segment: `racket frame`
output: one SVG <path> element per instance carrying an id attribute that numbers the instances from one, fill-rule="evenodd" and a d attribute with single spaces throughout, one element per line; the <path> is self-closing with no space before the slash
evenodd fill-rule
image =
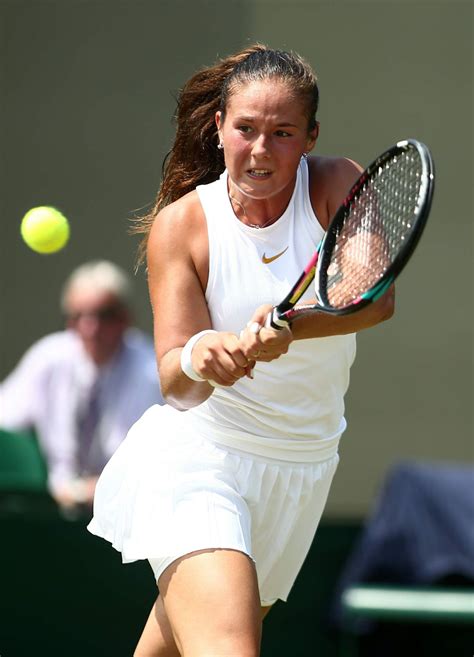
<path id="1" fill-rule="evenodd" d="M 425 145 L 415 139 L 407 139 L 399 142 L 373 161 L 361 175 L 336 213 L 320 245 L 320 255 L 315 272 L 317 307 L 326 312 L 342 315 L 358 311 L 365 306 L 381 297 L 387 290 L 401 272 L 413 253 L 419 241 L 424 230 L 431 206 L 434 187 L 434 163 L 430 152 Z M 371 179 L 374 173 L 392 159 L 407 150 L 413 148 L 417 150 L 422 164 L 421 183 L 418 192 L 418 201 L 413 220 L 413 226 L 405 246 L 401 248 L 394 260 L 373 287 L 346 306 L 339 308 L 333 307 L 325 293 L 326 287 L 325 275 L 340 228 L 353 205 L 364 191 L 366 182 Z"/>
<path id="2" fill-rule="evenodd" d="M 362 173 L 351 189 L 331 221 L 326 233 L 305 269 L 285 299 L 274 308 L 267 320 L 267 326 L 282 328 L 288 326 L 295 317 L 316 312 L 322 312 L 338 315 L 350 314 L 359 310 L 381 297 L 391 285 L 402 270 L 414 251 L 424 230 L 431 206 L 434 188 L 434 163 L 429 149 L 422 143 L 414 139 L 405 139 L 397 143 L 374 160 Z M 344 307 L 336 308 L 331 305 L 325 293 L 325 274 L 340 227 L 354 204 L 364 191 L 367 181 L 392 158 L 409 149 L 417 149 L 422 164 L 421 181 L 418 193 L 418 203 L 413 220 L 414 224 L 406 244 L 400 251 L 386 271 L 372 288 Z M 316 279 L 315 289 L 317 304 L 297 304 L 315 277 Z"/>

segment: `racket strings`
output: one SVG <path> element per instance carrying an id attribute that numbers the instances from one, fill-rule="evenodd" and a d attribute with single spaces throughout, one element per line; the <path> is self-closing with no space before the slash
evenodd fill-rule
<path id="1" fill-rule="evenodd" d="M 415 223 L 420 201 L 420 193 L 423 177 L 423 168 L 421 159 L 416 149 L 408 149 L 378 167 L 377 171 L 368 179 L 351 204 L 344 220 L 339 227 L 327 269 L 327 295 L 329 303 L 335 308 L 341 308 L 356 302 L 382 278 L 404 247 Z"/>

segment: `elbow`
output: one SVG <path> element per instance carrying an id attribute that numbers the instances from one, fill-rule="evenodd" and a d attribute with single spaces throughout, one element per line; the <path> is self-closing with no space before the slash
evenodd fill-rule
<path id="1" fill-rule="evenodd" d="M 162 396 L 166 403 L 179 411 L 186 411 L 199 405 L 208 398 L 213 391 L 212 387 L 208 385 L 198 384 L 186 381 L 184 385 L 180 385 L 176 380 L 168 385 L 165 383 L 162 387 Z"/>
<path id="2" fill-rule="evenodd" d="M 177 410 L 182 412 L 187 411 L 201 404 L 204 400 L 193 396 L 187 397 L 180 396 L 176 395 L 169 395 L 164 397 L 167 404 Z"/>
<path id="3" fill-rule="evenodd" d="M 180 411 L 188 409 L 187 405 L 183 401 L 180 394 L 176 392 L 173 385 L 167 385 L 165 381 L 162 385 L 162 395 L 164 400 L 166 404 Z"/>
<path id="4" fill-rule="evenodd" d="M 178 405 L 176 397 L 171 393 L 171 391 L 164 386 L 162 386 L 162 395 L 165 402 L 168 405 L 178 409 Z"/>
<path id="5" fill-rule="evenodd" d="M 165 398 L 166 404 L 170 406 L 179 411 L 185 411 L 192 407 L 185 404 L 180 400 L 175 397 L 169 396 L 170 397 Z"/>
<path id="6" fill-rule="evenodd" d="M 212 393 L 214 389 L 212 386 L 204 382 L 199 382 L 193 381 L 186 376 L 181 369 L 179 356 L 181 352 L 181 348 L 172 350 L 159 360 L 158 365 L 162 396 L 167 404 L 180 411 L 185 411 L 197 406 L 206 400 Z"/>

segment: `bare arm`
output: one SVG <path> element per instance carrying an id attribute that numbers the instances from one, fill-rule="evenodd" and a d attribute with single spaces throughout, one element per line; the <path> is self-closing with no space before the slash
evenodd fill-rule
<path id="1" fill-rule="evenodd" d="M 349 315 L 338 316 L 325 313 L 317 313 L 299 317 L 292 322 L 292 332 L 295 339 L 301 339 L 339 335 L 357 332 L 374 326 L 391 318 L 394 312 L 395 288 L 393 286 L 379 299 L 359 311 Z"/>
<path id="2" fill-rule="evenodd" d="M 208 261 L 207 233 L 204 216 L 196 194 L 191 194 L 164 209 L 157 217 L 151 231 L 148 244 L 149 291 L 154 315 L 154 338 L 163 395 L 168 403 L 183 411 L 204 402 L 212 393 L 214 388 L 206 382 L 195 382 L 182 373 L 180 361 L 182 349 L 190 337 L 202 330 L 212 328 L 204 291 L 207 279 Z M 240 348 L 238 337 L 231 333 L 221 332 L 207 335 L 197 342 L 192 353 L 192 362 L 194 370 L 205 379 L 210 379 L 221 385 L 231 385 L 248 372 L 248 363 Z"/>
<path id="3" fill-rule="evenodd" d="M 269 305 L 261 306 L 255 313 L 251 321 L 262 327 L 259 331 L 252 331 L 248 326 L 241 336 L 241 345 L 244 355 L 253 355 L 259 352 L 259 356 L 254 359 L 260 362 L 270 362 L 287 351 L 290 343 L 294 340 L 317 338 L 354 333 L 374 326 L 390 318 L 393 314 L 395 290 L 393 285 L 382 297 L 362 310 L 350 315 L 342 316 L 335 316 L 324 313 L 314 313 L 298 317 L 292 322 L 291 328 L 283 331 L 276 331 L 265 327 L 265 320 L 272 307 Z"/>

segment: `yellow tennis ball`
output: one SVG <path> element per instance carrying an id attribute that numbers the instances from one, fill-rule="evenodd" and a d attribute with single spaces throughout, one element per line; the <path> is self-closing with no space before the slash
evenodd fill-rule
<path id="1" fill-rule="evenodd" d="M 53 207 L 45 206 L 33 208 L 26 213 L 21 222 L 21 235 L 26 244 L 33 250 L 42 254 L 48 254 L 56 252 L 63 248 L 68 241 L 70 234 L 70 229 L 68 220 L 60 211 Z"/>

